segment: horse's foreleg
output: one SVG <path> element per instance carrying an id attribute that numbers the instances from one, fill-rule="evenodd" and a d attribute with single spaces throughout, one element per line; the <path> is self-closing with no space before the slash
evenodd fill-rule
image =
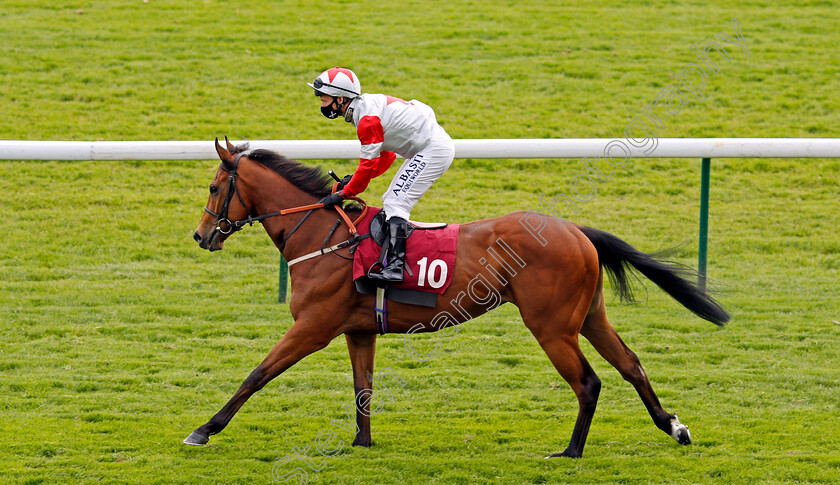
<path id="1" fill-rule="evenodd" d="M 681 444 L 691 444 L 691 438 L 688 428 L 679 422 L 676 415 L 670 414 L 663 409 L 637 356 L 623 342 L 607 319 L 603 305 L 594 312 L 588 316 L 582 329 L 581 333 L 605 359 L 619 371 L 623 378 L 634 386 L 646 407 L 656 426 Z"/>
<path id="2" fill-rule="evenodd" d="M 183 442 L 189 445 L 203 445 L 208 442 L 209 436 L 221 432 L 227 425 L 242 405 L 256 392 L 263 388 L 267 383 L 306 356 L 326 346 L 332 340 L 315 334 L 323 334 L 323 330 L 319 332 L 313 332 L 303 329 L 302 325 L 296 323 L 272 349 L 264 361 L 257 366 L 245 380 L 231 399 L 208 422 L 191 433 Z"/>
<path id="3" fill-rule="evenodd" d="M 367 334 L 349 333 L 345 335 L 351 360 L 353 371 L 355 404 L 357 424 L 357 431 L 353 446 L 371 446 L 370 411 L 370 402 L 372 395 L 372 378 L 376 338 L 377 334 Z"/>

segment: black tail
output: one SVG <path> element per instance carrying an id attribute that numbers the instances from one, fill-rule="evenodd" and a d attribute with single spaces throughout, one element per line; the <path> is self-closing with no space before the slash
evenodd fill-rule
<path id="1" fill-rule="evenodd" d="M 684 306 L 700 317 L 721 326 L 730 320 L 729 314 L 702 289 L 688 278 L 697 281 L 698 273 L 677 264 L 658 260 L 652 256 L 636 249 L 624 241 L 609 233 L 589 227 L 579 226 L 580 231 L 592 242 L 597 251 L 601 266 L 605 269 L 612 284 L 622 300 L 633 300 L 632 289 L 628 280 L 630 266 L 636 269 Z"/>

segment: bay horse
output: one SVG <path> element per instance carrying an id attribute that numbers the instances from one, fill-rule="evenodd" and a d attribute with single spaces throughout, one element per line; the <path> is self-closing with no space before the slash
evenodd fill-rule
<path id="1" fill-rule="evenodd" d="M 634 386 L 657 427 L 683 445 L 692 442 L 688 428 L 663 409 L 636 355 L 626 346 L 607 319 L 603 283 L 605 271 L 621 297 L 633 299 L 629 281 L 634 267 L 693 313 L 720 326 L 730 319 L 726 311 L 689 278 L 685 268 L 639 251 L 614 235 L 535 212 L 517 212 L 499 217 L 460 225 L 454 276 L 434 309 L 389 302 L 389 332 L 399 334 L 434 331 L 469 320 L 508 302 L 517 306 L 524 322 L 554 366 L 575 392 L 580 407 L 567 449 L 549 456 L 581 457 L 602 384 L 579 348 L 579 335 L 583 335 L 604 359 Z M 250 396 L 306 356 L 327 346 L 336 336 L 345 335 L 350 356 L 357 404 L 355 446 L 371 446 L 370 399 L 358 399 L 372 393 L 375 345 L 377 337 L 373 296 L 358 294 L 352 280 L 352 262 L 347 260 L 349 248 L 336 250 L 346 258 L 327 255 L 310 258 L 290 267 L 291 291 L 290 310 L 294 323 L 261 363 L 250 373 L 230 400 L 205 424 L 197 428 L 183 442 L 189 445 L 205 445 L 212 434 L 220 433 Z M 287 213 L 282 210 L 312 205 L 331 192 L 331 180 L 321 169 L 310 167 L 267 150 L 248 151 L 248 145 L 235 146 L 227 140 L 227 149 L 215 141 L 221 163 L 210 186 L 207 206 L 193 237 L 203 249 L 221 251 L 227 237 L 246 224 L 259 221 L 285 258 L 290 261 L 348 240 L 348 232 L 329 230 L 338 223 L 336 208 Z M 357 216 L 360 210 L 348 208 L 350 216 Z M 484 275 L 478 292 L 477 275 Z"/>

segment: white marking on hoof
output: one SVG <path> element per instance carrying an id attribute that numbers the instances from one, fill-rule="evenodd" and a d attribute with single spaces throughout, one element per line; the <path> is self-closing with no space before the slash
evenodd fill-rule
<path id="1" fill-rule="evenodd" d="M 680 423 L 676 415 L 671 420 L 671 437 L 681 444 L 691 444 L 691 436 L 688 427 Z"/>

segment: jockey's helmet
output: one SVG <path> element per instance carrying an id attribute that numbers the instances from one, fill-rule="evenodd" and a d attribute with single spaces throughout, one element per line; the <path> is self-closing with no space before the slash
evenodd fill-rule
<path id="1" fill-rule="evenodd" d="M 323 72 L 311 83 L 307 84 L 315 90 L 315 96 L 320 96 L 324 94 L 334 97 L 343 97 L 351 99 L 361 95 L 361 86 L 358 78 L 352 70 L 339 67 L 336 66 Z"/>

